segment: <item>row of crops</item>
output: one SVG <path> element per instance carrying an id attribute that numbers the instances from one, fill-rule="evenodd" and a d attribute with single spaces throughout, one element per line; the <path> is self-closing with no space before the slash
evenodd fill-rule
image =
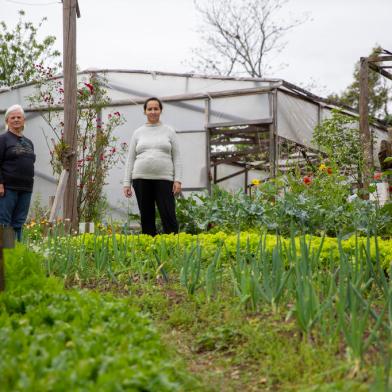
<path id="1" fill-rule="evenodd" d="M 333 347 L 347 362 L 347 375 L 351 380 L 367 368 L 368 382 L 388 387 L 392 351 L 392 284 L 389 279 L 392 256 L 392 240 L 378 237 L 351 237 L 347 239 L 305 236 L 285 238 L 264 233 L 246 232 L 235 234 L 222 233 L 193 235 L 185 234 L 156 236 L 110 234 L 106 235 L 88 234 L 77 236 L 65 236 L 55 230 L 45 237 L 27 239 L 27 248 L 20 246 L 6 254 L 7 290 L 0 297 L 0 349 L 2 353 L 0 377 L 6 390 L 142 390 L 150 391 L 207 390 L 178 363 L 178 357 L 164 347 L 147 314 L 135 308 L 135 298 L 128 294 L 145 285 L 173 288 L 186 297 L 208 304 L 226 302 L 241 310 L 244 319 L 261 317 L 266 314 L 293 325 L 293 337 L 299 335 L 303 344 L 313 347 Z M 218 326 L 213 333 L 197 339 L 215 350 L 219 347 L 233 348 L 234 342 L 217 344 L 215 334 L 238 333 L 225 326 Z M 116 287 L 122 287 L 121 296 L 80 289 L 87 286 L 100 289 L 101 284 L 107 292 Z"/>
<path id="2" fill-rule="evenodd" d="M 108 277 L 113 281 L 131 285 L 136 281 L 154 281 L 160 277 L 164 282 L 177 281 L 189 295 L 201 294 L 210 302 L 224 293 L 230 293 L 247 312 L 255 312 L 268 306 L 272 312 L 282 311 L 297 321 L 298 328 L 309 343 L 318 339 L 342 341 L 355 369 L 359 369 L 365 354 L 371 348 L 389 357 L 389 347 L 392 342 L 392 284 L 388 278 L 392 254 L 392 241 L 374 237 L 352 237 L 348 240 L 307 236 L 286 239 L 267 234 L 243 233 L 235 235 L 218 233 L 195 236 L 185 234 L 151 237 L 113 234 L 108 236 L 90 235 L 67 237 L 49 236 L 39 249 L 45 254 L 46 268 L 49 274 L 61 276 L 73 282 Z"/>

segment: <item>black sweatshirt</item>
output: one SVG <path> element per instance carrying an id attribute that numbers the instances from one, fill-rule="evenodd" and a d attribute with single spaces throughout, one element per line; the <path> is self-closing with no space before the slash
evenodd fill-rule
<path id="1" fill-rule="evenodd" d="M 6 189 L 26 191 L 32 191 L 34 179 L 34 168 L 35 156 L 33 144 L 29 139 L 23 136 L 18 136 L 9 131 L 0 135 L 0 184 L 3 184 Z"/>

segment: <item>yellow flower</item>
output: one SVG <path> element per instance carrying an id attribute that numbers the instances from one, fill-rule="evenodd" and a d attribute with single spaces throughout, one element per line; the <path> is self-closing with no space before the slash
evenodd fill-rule
<path id="1" fill-rule="evenodd" d="M 253 179 L 251 182 L 251 184 L 255 186 L 260 185 L 261 181 L 258 179 Z"/>
<path id="2" fill-rule="evenodd" d="M 321 165 L 320 163 L 319 170 L 321 171 L 325 171 L 326 170 L 326 166 L 323 162 Z"/>

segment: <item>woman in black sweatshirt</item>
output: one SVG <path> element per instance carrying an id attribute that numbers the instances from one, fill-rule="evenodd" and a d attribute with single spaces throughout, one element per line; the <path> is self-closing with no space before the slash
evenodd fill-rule
<path id="1" fill-rule="evenodd" d="M 5 120 L 7 132 L 0 135 L 0 225 L 13 227 L 17 238 L 20 242 L 22 231 L 22 227 L 26 220 L 30 204 L 33 186 L 34 176 L 34 168 L 35 156 L 33 143 L 23 135 L 23 131 L 25 122 L 25 117 L 23 109 L 20 105 L 13 105 L 6 111 Z"/>

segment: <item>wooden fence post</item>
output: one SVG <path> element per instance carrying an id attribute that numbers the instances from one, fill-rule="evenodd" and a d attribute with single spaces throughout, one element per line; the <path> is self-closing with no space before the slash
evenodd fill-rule
<path id="1" fill-rule="evenodd" d="M 0 226 L 0 292 L 5 290 L 5 271 L 4 258 L 3 249 L 8 248 L 14 248 L 15 240 L 15 234 L 13 229 L 9 227 L 4 227 Z"/>

